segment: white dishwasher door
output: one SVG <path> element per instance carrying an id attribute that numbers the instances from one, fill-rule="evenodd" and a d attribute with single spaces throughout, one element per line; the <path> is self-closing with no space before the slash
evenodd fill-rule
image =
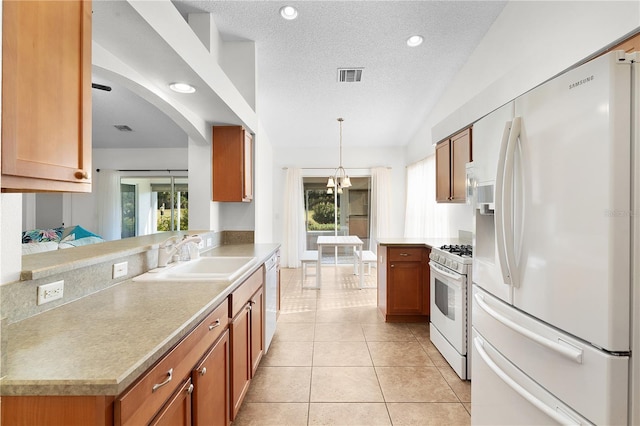
<path id="1" fill-rule="evenodd" d="M 276 330 L 277 312 L 277 255 L 275 254 L 265 262 L 266 271 L 265 284 L 265 353 L 268 351 L 271 341 Z"/>

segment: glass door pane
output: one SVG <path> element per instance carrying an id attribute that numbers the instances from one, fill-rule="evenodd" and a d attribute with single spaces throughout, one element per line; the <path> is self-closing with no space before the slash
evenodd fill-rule
<path id="1" fill-rule="evenodd" d="M 364 242 L 363 249 L 369 249 L 369 215 L 370 177 L 351 178 L 352 187 L 343 189 L 341 193 L 327 194 L 326 177 L 303 177 L 303 186 L 306 217 L 306 250 L 317 250 L 317 237 L 323 235 L 356 235 Z M 323 264 L 351 264 L 353 260 L 353 249 L 349 247 L 343 247 L 335 250 L 323 249 Z"/>
<path id="2" fill-rule="evenodd" d="M 136 237 L 137 222 L 136 195 L 136 184 L 131 184 L 121 183 L 121 207 L 122 211 L 121 214 L 122 218 L 121 223 L 121 238 Z"/>
<path id="3" fill-rule="evenodd" d="M 123 233 L 121 237 L 125 238 L 125 227 L 126 214 L 125 209 L 129 204 L 133 203 L 135 218 L 133 225 L 134 235 L 147 235 L 161 231 L 182 230 L 188 230 L 188 178 L 184 177 L 122 177 L 121 182 L 122 204 L 123 208 L 122 227 Z M 135 186 L 135 193 L 127 192 L 131 186 Z M 134 197 L 129 201 L 130 197 Z"/>

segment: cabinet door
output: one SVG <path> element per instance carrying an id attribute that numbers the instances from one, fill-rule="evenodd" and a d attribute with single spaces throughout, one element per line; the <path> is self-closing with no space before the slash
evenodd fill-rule
<path id="1" fill-rule="evenodd" d="M 149 424 L 153 426 L 191 426 L 191 408 L 192 402 L 191 395 L 194 387 L 189 378 L 172 397 L 154 419 Z"/>
<path id="2" fill-rule="evenodd" d="M 2 190 L 11 192 L 58 191 L 91 192 L 91 1 L 3 1 L 2 99 Z"/>
<path id="3" fill-rule="evenodd" d="M 420 259 L 419 261 L 392 261 L 389 263 L 388 276 L 388 301 L 387 312 L 390 314 L 422 314 L 423 308 L 423 293 L 424 289 L 423 278 L 423 263 Z"/>
<path id="4" fill-rule="evenodd" d="M 471 161 L 471 128 L 459 133 L 452 138 L 450 143 L 451 163 L 451 201 L 456 202 L 466 202 L 466 163 Z"/>
<path id="5" fill-rule="evenodd" d="M 232 202 L 250 202 L 253 198 L 253 174 L 252 135 L 240 126 L 213 126 L 212 156 L 212 181 L 213 190 L 212 197 L 213 201 Z"/>
<path id="6" fill-rule="evenodd" d="M 244 136 L 244 147 L 243 154 L 244 158 L 243 181 L 243 194 L 242 201 L 249 202 L 253 199 L 253 158 L 252 139 L 252 135 L 245 130 L 243 130 Z"/>
<path id="7" fill-rule="evenodd" d="M 192 373 L 192 380 L 194 385 L 193 400 L 193 426 L 227 426 L 230 421 L 229 411 L 230 407 L 229 390 L 229 334 L 226 330 Z"/>
<path id="8" fill-rule="evenodd" d="M 247 391 L 251 377 L 250 328 L 251 328 L 250 307 L 249 302 L 245 307 L 233 320 L 230 325 L 231 336 L 231 393 L 232 397 L 231 416 L 233 420 L 237 414 L 243 399 Z"/>
<path id="9" fill-rule="evenodd" d="M 263 354 L 264 348 L 264 287 L 261 287 L 252 297 L 250 301 L 251 308 L 251 353 L 252 377 L 254 376 Z"/>
<path id="10" fill-rule="evenodd" d="M 448 140 L 437 144 L 436 149 L 436 202 L 446 202 L 450 200 L 450 144 Z"/>

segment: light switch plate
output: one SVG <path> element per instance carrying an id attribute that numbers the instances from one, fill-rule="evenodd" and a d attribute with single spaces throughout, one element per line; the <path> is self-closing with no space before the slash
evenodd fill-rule
<path id="1" fill-rule="evenodd" d="M 37 305 L 39 305 L 63 298 L 64 280 L 60 280 L 55 282 L 38 286 L 37 291 Z"/>
<path id="2" fill-rule="evenodd" d="M 127 275 L 128 271 L 128 262 L 124 261 L 126 262 L 117 263 L 113 265 L 113 269 L 112 278 L 117 278 L 122 277 Z"/>

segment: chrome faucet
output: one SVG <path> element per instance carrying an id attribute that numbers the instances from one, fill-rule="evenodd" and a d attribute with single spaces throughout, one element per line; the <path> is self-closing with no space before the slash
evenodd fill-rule
<path id="1" fill-rule="evenodd" d="M 179 236 L 173 236 L 169 238 L 160 244 L 158 251 L 158 267 L 165 267 L 171 262 L 173 258 L 177 253 L 180 248 L 184 245 L 191 242 L 198 243 L 202 241 L 201 237 L 197 235 L 193 235 L 189 236 L 185 235 L 182 240 L 176 243 L 174 240 L 178 240 Z"/>

